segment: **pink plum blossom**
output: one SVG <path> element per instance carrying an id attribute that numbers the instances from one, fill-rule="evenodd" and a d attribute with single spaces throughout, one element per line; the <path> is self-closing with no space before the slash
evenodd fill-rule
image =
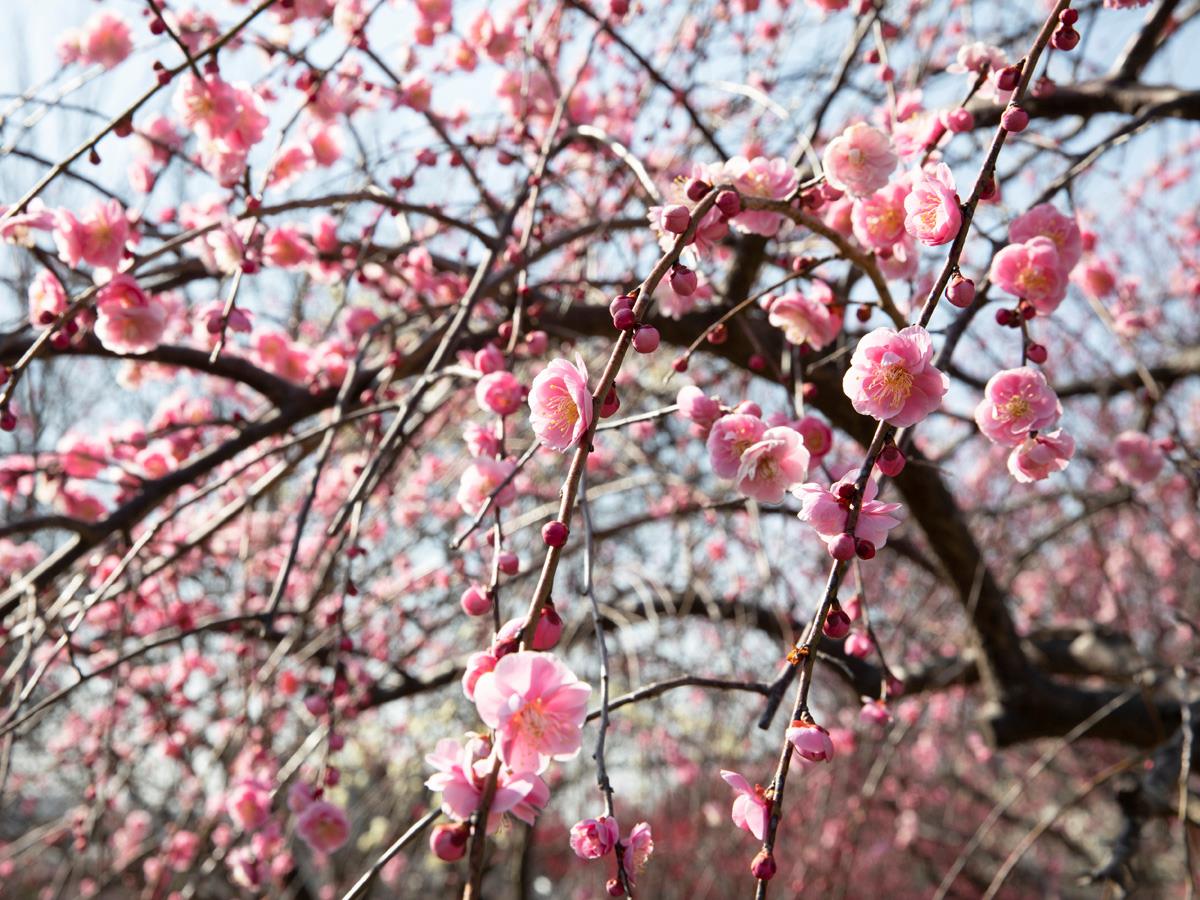
<path id="1" fill-rule="evenodd" d="M 533 380 L 528 399 L 531 410 L 531 424 L 538 439 L 543 445 L 562 452 L 575 445 L 588 432 L 593 416 L 593 399 L 588 387 L 588 374 L 582 358 L 578 356 L 574 365 L 562 359 L 553 360 Z"/>
<path id="2" fill-rule="evenodd" d="M 786 425 L 767 429 L 758 441 L 742 452 L 734 484 L 741 493 L 760 502 L 773 504 L 781 502 L 788 489 L 807 478 L 810 455 L 799 433 Z"/>
<path id="3" fill-rule="evenodd" d="M 784 200 L 791 196 L 798 184 L 795 168 L 781 157 L 766 158 L 760 156 L 749 160 L 741 156 L 735 156 L 725 163 L 719 178 L 714 179 L 714 183 L 725 182 L 732 184 L 743 196 L 775 200 Z M 781 215 L 772 212 L 744 209 L 730 220 L 735 227 L 744 232 L 770 237 L 775 235 L 785 220 Z"/>
<path id="4" fill-rule="evenodd" d="M 713 471 L 720 477 L 730 479 L 735 478 L 740 468 L 742 455 L 761 439 L 767 429 L 766 425 L 758 416 L 741 413 L 736 413 L 719 418 L 712 426 L 707 439 L 707 446 Z"/>
<path id="5" fill-rule="evenodd" d="M 41 269 L 33 278 L 28 289 L 29 305 L 29 322 L 35 328 L 42 329 L 54 323 L 67 308 L 67 295 L 61 283 L 49 269 Z"/>
<path id="6" fill-rule="evenodd" d="M 851 211 L 851 221 L 855 238 L 865 247 L 872 250 L 887 250 L 905 236 L 905 201 L 911 186 L 902 182 L 892 182 L 874 193 L 854 199 Z"/>
<path id="7" fill-rule="evenodd" d="M 112 69 L 129 56 L 133 48 L 130 28 L 122 18 L 109 11 L 99 11 L 91 17 L 82 29 L 70 30 L 61 36 L 58 48 L 60 60 L 65 64 L 80 62 L 97 64 L 106 69 Z"/>
<path id="8" fill-rule="evenodd" d="M 1036 237 L 1045 237 L 1053 242 L 1059 255 L 1059 263 L 1065 275 L 1080 261 L 1083 250 L 1082 234 L 1074 217 L 1062 214 L 1049 203 L 1043 203 L 1035 206 L 1011 222 L 1009 229 L 1009 240 L 1013 243 L 1027 242 Z"/>
<path id="9" fill-rule="evenodd" d="M 1096 300 L 1104 300 L 1114 292 L 1117 286 L 1117 278 L 1111 266 L 1104 260 L 1095 256 L 1089 256 L 1082 266 L 1074 271 L 1072 279 L 1086 295 Z"/>
<path id="10" fill-rule="evenodd" d="M 634 876 L 644 868 L 654 850 L 654 844 L 650 825 L 644 821 L 635 825 L 623 843 L 625 848 L 626 869 L 631 885 L 634 883 Z"/>
<path id="11" fill-rule="evenodd" d="M 906 231 L 920 242 L 930 246 L 936 246 L 950 242 L 959 233 L 962 217 L 954 180 L 949 168 L 944 163 L 923 172 L 914 182 L 911 190 L 904 201 L 905 217 L 904 224 Z"/>
<path id="12" fill-rule="evenodd" d="M 1022 442 L 1014 447 L 1008 458 L 1008 469 L 1013 478 L 1020 483 L 1029 483 L 1043 479 L 1066 468 L 1075 451 L 1075 443 L 1072 437 L 1064 431 L 1057 430 L 1026 436 Z"/>
<path id="13" fill-rule="evenodd" d="M 508 460 L 498 460 L 487 457 L 477 457 L 471 461 L 461 476 L 457 499 L 464 512 L 470 515 L 476 514 L 490 496 L 515 469 L 515 462 Z M 516 498 L 516 488 L 510 480 L 496 495 L 492 505 L 497 508 L 503 508 L 511 504 Z"/>
<path id="14" fill-rule="evenodd" d="M 842 311 L 836 304 L 832 289 L 823 281 L 815 278 L 807 294 L 795 291 L 781 295 L 771 302 L 768 314 L 770 324 L 783 330 L 785 338 L 792 344 L 800 345 L 807 344 L 814 349 L 820 349 L 831 343 L 842 328 Z"/>
<path id="15" fill-rule="evenodd" d="M 325 854 L 333 853 L 344 845 L 349 837 L 349 822 L 345 812 L 341 808 L 323 800 L 315 800 L 300 813 L 297 820 L 296 832 L 313 851 Z"/>
<path id="16" fill-rule="evenodd" d="M 585 819 L 578 822 L 570 829 L 570 846 L 577 856 L 585 860 L 596 859 L 606 855 L 611 852 L 619 841 L 619 826 L 612 816 L 603 816 L 597 819 Z"/>
<path id="17" fill-rule="evenodd" d="M 487 740 L 470 735 L 464 745 L 450 738 L 439 740 L 434 752 L 424 758 L 436 772 L 426 780 L 426 787 L 442 795 L 441 809 L 448 816 L 465 822 L 478 810 L 493 767 L 493 757 Z M 531 825 L 549 798 L 549 791 L 541 778 L 530 772 L 517 772 L 503 768 L 499 772 L 489 812 L 487 831 L 491 833 L 497 830 L 507 813 Z"/>
<path id="18" fill-rule="evenodd" d="M 117 275 L 97 292 L 95 334 L 102 345 L 112 352 L 122 355 L 144 353 L 153 349 L 160 343 L 166 324 L 167 311 L 165 306 L 145 293 L 133 278 L 125 275 Z"/>
<path id="19" fill-rule="evenodd" d="M 1154 480 L 1164 468 L 1165 459 L 1161 450 L 1147 434 L 1133 431 L 1126 431 L 1118 434 L 1113 443 L 1113 456 L 1108 465 L 1108 471 L 1116 478 L 1124 483 L 1134 487 L 1146 484 Z"/>
<path id="20" fill-rule="evenodd" d="M 590 686 L 579 681 L 567 667 L 550 653 L 523 651 L 503 656 L 492 671 L 484 673 L 476 683 L 474 700 L 481 719 L 496 731 L 497 749 L 501 760 L 514 771 L 543 772 L 552 759 L 570 759 L 579 751 Z"/>
<path id="21" fill-rule="evenodd" d="M 977 41 L 962 45 L 956 53 L 956 61 L 948 67 L 946 71 L 957 74 L 968 73 L 980 74 L 1001 69 L 1005 66 L 1007 60 L 1004 51 L 997 47 L 983 42 Z"/>
<path id="22" fill-rule="evenodd" d="M 932 364 L 933 352 L 932 340 L 923 327 L 909 326 L 898 332 L 888 328 L 879 328 L 861 338 L 852 357 L 850 367 L 843 379 L 843 389 L 857 412 L 865 414 L 899 427 L 912 426 L 940 407 L 942 397 L 949 387 L 949 379 Z"/>
<path id="23" fill-rule="evenodd" d="M 1037 236 L 1024 243 L 1009 244 L 994 256 L 990 271 L 990 277 L 995 284 L 1011 295 L 1027 300 L 1042 314 L 1050 314 L 1058 307 L 1066 293 L 1067 280 L 1056 245 L 1049 238 Z"/>
<path id="24" fill-rule="evenodd" d="M 793 425 L 799 432 L 812 460 L 817 461 L 832 449 L 833 439 L 832 429 L 820 419 L 808 414 Z"/>
<path id="25" fill-rule="evenodd" d="M 227 811 L 238 827 L 247 832 L 256 830 L 264 826 L 270 817 L 271 798 L 269 786 L 254 780 L 248 780 L 237 785 L 227 798 L 226 805 Z"/>
<path id="26" fill-rule="evenodd" d="M 477 383 L 475 391 L 476 402 L 484 409 L 502 416 L 509 416 L 520 408 L 523 400 L 524 390 L 519 380 L 509 371 L 493 371 L 483 376 Z"/>
<path id="27" fill-rule="evenodd" d="M 828 489 L 819 484 L 807 483 L 793 490 L 794 495 L 802 502 L 798 517 L 812 526 L 826 544 L 831 545 L 846 529 L 846 522 L 850 503 L 844 496 L 854 483 L 856 473 L 852 472 Z M 888 531 L 900 524 L 900 519 L 893 515 L 901 509 L 900 503 L 885 503 L 877 500 L 878 483 L 872 478 L 867 483 L 854 533 L 856 537 L 869 541 L 878 549 L 886 544 Z"/>
<path id="28" fill-rule="evenodd" d="M 698 387 L 694 385 L 687 385 L 679 390 L 676 400 L 680 414 L 693 423 L 695 427 L 703 437 L 707 437 L 712 426 L 721 416 L 721 405 L 718 399 L 709 397 Z"/>
<path id="29" fill-rule="evenodd" d="M 752 787 L 742 774 L 723 769 L 720 773 L 723 780 L 738 793 L 733 803 L 731 814 L 733 822 L 738 828 L 749 832 L 758 840 L 762 840 L 770 817 L 771 804 L 766 799 L 762 787 L 757 785 Z"/>
<path id="30" fill-rule="evenodd" d="M 1027 367 L 1003 370 L 992 376 L 985 387 L 984 396 L 975 412 L 975 420 L 983 434 L 994 443 L 1006 446 L 1015 446 L 1022 443 L 1030 432 L 1044 429 L 1055 423 L 1061 414 L 1061 406 L 1056 395 L 1038 369 Z"/>
<path id="31" fill-rule="evenodd" d="M 856 196 L 864 196 L 879 190 L 885 186 L 898 161 L 890 140 L 886 134 L 871 126 L 863 123 L 857 123 L 847 128 L 826 147 L 822 160 L 828 183 L 834 187 Z"/>
<path id="32" fill-rule="evenodd" d="M 0 221 L 0 241 L 21 246 L 34 246 L 37 231 L 47 231 L 55 228 L 56 212 L 48 208 L 40 198 L 34 198 L 25 207 L 23 212 L 9 216 Z M 0 204 L 0 217 L 5 216 L 10 208 L 7 204 Z"/>
<path id="33" fill-rule="evenodd" d="M 82 261 L 101 269 L 115 270 L 122 260 L 129 233 L 129 227 L 124 210 L 116 199 L 96 202 L 80 219 L 67 210 L 59 210 L 56 216 L 54 235 L 60 258 L 71 267 L 77 267 Z"/>

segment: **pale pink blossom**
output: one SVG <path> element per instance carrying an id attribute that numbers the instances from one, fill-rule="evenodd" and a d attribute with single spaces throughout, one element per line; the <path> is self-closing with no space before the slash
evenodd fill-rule
<path id="1" fill-rule="evenodd" d="M 524 397 L 524 390 L 519 380 L 509 371 L 494 371 L 483 376 L 477 383 L 475 391 L 476 402 L 481 408 L 501 416 L 509 416 L 521 407 Z"/>
<path id="2" fill-rule="evenodd" d="M 496 508 L 505 508 L 516 499 L 516 489 L 511 480 L 501 488 L 499 487 L 515 468 L 515 462 L 508 460 L 498 460 L 488 457 L 477 457 L 470 462 L 461 477 L 456 500 L 467 515 L 475 515 L 493 492 L 497 492 L 491 505 Z"/>
<path id="3" fill-rule="evenodd" d="M 925 170 L 914 182 L 911 190 L 904 201 L 906 216 L 904 225 L 907 232 L 921 242 L 929 246 L 938 246 L 953 240 L 960 229 L 962 217 L 954 180 L 949 168 L 944 163 L 930 169 Z"/>
<path id="4" fill-rule="evenodd" d="M 464 427 L 464 440 L 472 457 L 494 457 L 499 453 L 501 444 L 494 426 L 483 426 L 473 422 L 468 422 Z"/>
<path id="5" fill-rule="evenodd" d="M 109 455 L 103 443 L 78 434 L 69 433 L 59 440 L 56 449 L 64 473 L 70 477 L 86 479 L 93 478 L 100 474 L 106 466 Z"/>
<path id="6" fill-rule="evenodd" d="M 321 167 L 330 167 L 342 157 L 344 150 L 344 141 L 341 130 L 335 126 L 314 123 L 305 131 L 314 163 Z"/>
<path id="7" fill-rule="evenodd" d="M 885 186 L 898 161 L 888 136 L 878 129 L 863 123 L 856 123 L 845 130 L 826 147 L 822 159 L 827 181 L 834 187 L 856 196 L 864 196 L 879 190 Z"/>
<path id="8" fill-rule="evenodd" d="M 932 341 L 925 329 L 919 326 L 908 326 L 898 332 L 888 328 L 878 328 L 861 338 L 852 357 L 850 367 L 843 379 L 843 388 L 856 411 L 902 428 L 916 424 L 938 408 L 949 385 L 948 378 L 934 366 Z"/>
<path id="9" fill-rule="evenodd" d="M 270 817 L 270 809 L 271 803 L 269 786 L 259 781 L 247 780 L 237 785 L 229 795 L 226 801 L 226 811 L 240 829 L 247 832 L 254 831 L 264 826 Z"/>
<path id="10" fill-rule="evenodd" d="M 623 843 L 625 848 L 626 871 L 632 886 L 634 882 L 634 876 L 642 871 L 654 850 L 654 846 L 650 824 L 643 822 L 635 825 Z"/>
<path id="11" fill-rule="evenodd" d="M 316 163 L 310 146 L 306 143 L 295 142 L 281 147 L 269 166 L 268 186 L 283 189 L 294 183 L 306 172 L 315 167 Z"/>
<path id="12" fill-rule="evenodd" d="M 806 415 L 793 425 L 800 435 L 810 455 L 812 461 L 818 461 L 832 449 L 833 439 L 832 429 L 823 421 L 813 416 Z"/>
<path id="13" fill-rule="evenodd" d="M 992 71 L 996 71 L 1004 67 L 1007 61 L 1004 51 L 995 46 L 978 41 L 962 45 L 957 52 L 955 62 L 948 67 L 947 71 L 955 74 L 970 73 L 979 74 Z"/>
<path id="14" fill-rule="evenodd" d="M 905 199 L 909 194 L 910 186 L 902 182 L 892 182 L 881 189 L 869 195 L 854 199 L 851 211 L 851 219 L 854 237 L 865 247 L 874 250 L 888 249 L 905 236 Z"/>
<path id="15" fill-rule="evenodd" d="M 297 814 L 301 812 L 317 799 L 315 788 L 307 782 L 298 780 L 289 787 L 286 800 L 288 808 L 292 813 Z"/>
<path id="16" fill-rule="evenodd" d="M 991 377 L 985 387 L 984 396 L 975 412 L 975 420 L 981 431 L 992 442 L 1005 446 L 1016 446 L 1024 441 L 1029 432 L 1045 429 L 1057 421 L 1062 411 L 1058 398 L 1038 369 L 1026 366 L 1014 369 L 1002 370 Z"/>
<path id="17" fill-rule="evenodd" d="M 474 700 L 481 719 L 490 727 L 496 730 L 497 750 L 502 761 L 513 770 L 541 773 L 552 759 L 569 759 L 578 753 L 582 742 L 581 731 L 586 715 L 590 686 L 579 681 L 571 671 L 552 654 L 523 651 L 503 656 L 492 671 L 482 675 L 476 684 Z"/>
<path id="18" fill-rule="evenodd" d="M 810 456 L 799 433 L 786 425 L 767 429 L 757 441 L 742 453 L 735 479 L 735 486 L 743 494 L 760 502 L 773 504 L 781 502 L 788 489 L 801 482 L 807 477 Z"/>
<path id="19" fill-rule="evenodd" d="M 1118 434 L 1113 443 L 1113 457 L 1108 464 L 1107 469 L 1111 475 L 1124 483 L 1134 487 L 1146 484 L 1154 480 L 1161 472 L 1166 461 L 1162 451 L 1149 436 L 1140 432 L 1126 431 Z"/>
<path id="20" fill-rule="evenodd" d="M 30 325 L 38 329 L 43 329 L 53 324 L 68 307 L 66 292 L 57 277 L 49 269 L 40 269 L 31 281 L 28 291 Z"/>
<path id="21" fill-rule="evenodd" d="M 582 358 L 578 354 L 574 365 L 563 359 L 554 360 L 534 378 L 528 399 L 531 410 L 531 424 L 538 439 L 543 445 L 562 452 L 575 445 L 588 432 L 593 416 L 593 399 L 588 387 L 588 374 Z"/>
<path id="22" fill-rule="evenodd" d="M 743 196 L 775 200 L 784 200 L 791 196 L 798 184 L 795 168 L 782 157 L 767 158 L 760 156 L 748 159 L 742 156 L 735 156 L 724 163 L 720 175 L 714 179 L 714 183 L 731 183 Z M 729 221 L 740 231 L 770 237 L 775 235 L 785 220 L 783 216 L 773 212 L 744 209 Z"/>
<path id="23" fill-rule="evenodd" d="M 1050 314 L 1058 307 L 1066 293 L 1067 280 L 1056 245 L 1048 238 L 1038 236 L 1024 243 L 1009 244 L 994 256 L 990 271 L 990 279 L 1005 292 L 1028 301 L 1042 314 Z"/>
<path id="24" fill-rule="evenodd" d="M 589 818 L 577 822 L 570 830 L 569 842 L 572 849 L 580 858 L 587 860 L 600 858 L 611 852 L 619 841 L 619 826 L 612 816 L 603 816 L 598 819 Z"/>
<path id="25" fill-rule="evenodd" d="M 283 226 L 269 229 L 263 240 L 262 259 L 266 264 L 283 268 L 293 268 L 305 265 L 315 260 L 315 252 L 312 245 L 299 229 L 291 226 Z"/>
<path id="26" fill-rule="evenodd" d="M 765 799 L 765 792 L 759 784 L 752 787 L 743 775 L 729 770 L 720 770 L 721 777 L 737 794 L 732 807 L 731 816 L 735 826 L 750 833 L 758 840 L 762 840 L 770 817 L 771 803 Z"/>
<path id="27" fill-rule="evenodd" d="M 9 216 L 0 221 L 0 240 L 16 245 L 30 247 L 35 245 L 35 231 L 47 231 L 55 228 L 56 212 L 46 207 L 41 198 L 34 198 L 26 206 L 23 212 Z M 0 203 L 0 217 L 4 216 L 11 207 Z"/>
<path id="28" fill-rule="evenodd" d="M 493 670 L 499 659 L 489 651 L 481 651 L 473 654 L 469 657 L 465 666 L 461 684 L 464 694 L 468 700 L 473 700 L 475 687 L 480 677 L 485 673 Z"/>
<path id="29" fill-rule="evenodd" d="M 165 306 L 145 293 L 133 278 L 125 275 L 117 275 L 97 292 L 95 334 L 104 348 L 121 355 L 149 352 L 159 345 L 166 326 L 167 310 Z"/>
<path id="30" fill-rule="evenodd" d="M 849 505 L 849 489 L 853 488 L 856 473 L 852 471 L 828 489 L 817 483 L 805 483 L 792 491 L 802 503 L 798 518 L 812 526 L 827 545 L 831 545 L 845 531 Z M 878 484 L 872 477 L 867 483 L 854 532 L 856 537 L 868 541 L 877 548 L 885 547 L 889 531 L 901 523 L 894 514 L 901 510 L 901 504 L 877 501 Z"/>
<path id="31" fill-rule="evenodd" d="M 835 752 L 828 730 L 814 723 L 794 720 L 786 732 L 786 738 L 791 744 L 795 755 L 805 762 L 816 762 L 829 761 Z"/>
<path id="32" fill-rule="evenodd" d="M 436 772 L 426 780 L 426 788 L 442 794 L 441 808 L 448 817 L 463 821 L 469 819 L 478 809 L 492 771 L 494 758 L 487 740 L 476 736 L 470 736 L 464 744 L 449 738 L 438 741 L 435 751 L 424 758 Z M 530 825 L 549 799 L 549 791 L 542 779 L 530 772 L 517 772 L 502 768 L 498 774 L 488 818 L 487 833 L 497 831 L 505 814 L 510 814 Z"/>
<path id="33" fill-rule="evenodd" d="M 783 330 L 785 338 L 792 344 L 800 345 L 807 344 L 814 349 L 820 349 L 828 345 L 836 338 L 842 327 L 843 320 L 841 308 L 836 305 L 832 289 L 822 280 L 814 279 L 807 293 L 792 291 L 775 298 L 770 304 L 768 318 L 770 324 Z"/>
<path id="34" fill-rule="evenodd" d="M 1009 240 L 1013 243 L 1027 242 L 1036 237 L 1045 237 L 1053 242 L 1059 255 L 1059 264 L 1065 276 L 1078 263 L 1082 255 L 1082 235 L 1075 218 L 1061 213 L 1047 202 L 1036 206 L 1012 221 L 1009 228 Z"/>
<path id="35" fill-rule="evenodd" d="M 349 837 L 349 822 L 345 812 L 341 808 L 323 800 L 315 800 L 300 813 L 297 820 L 296 833 L 314 851 L 325 854 L 333 853 L 344 845 Z"/>
<path id="36" fill-rule="evenodd" d="M 1104 260 L 1095 256 L 1089 256 L 1082 266 L 1074 271 L 1072 279 L 1086 295 L 1096 300 L 1103 300 L 1110 296 L 1115 290 L 1117 285 L 1117 278 L 1110 265 Z"/>
<path id="37" fill-rule="evenodd" d="M 54 235 L 60 258 L 74 269 L 83 261 L 98 268 L 115 270 L 122 260 L 129 233 L 129 227 L 125 212 L 119 201 L 114 199 L 94 203 L 82 217 L 77 218 L 68 210 L 59 210 L 56 216 Z"/>
<path id="38" fill-rule="evenodd" d="M 731 479 L 736 476 L 740 467 L 742 455 L 762 438 L 767 426 L 758 416 L 740 413 L 736 413 L 719 418 L 713 425 L 707 439 L 707 446 L 713 471 L 721 478 Z"/>
<path id="39" fill-rule="evenodd" d="M 702 437 L 707 437 L 712 426 L 721 416 L 721 404 L 717 398 L 710 398 L 698 387 L 694 385 L 687 385 L 679 390 L 676 400 L 680 414 L 693 423 Z"/>
<path id="40" fill-rule="evenodd" d="M 917 274 L 919 267 L 919 256 L 914 239 L 906 233 L 890 249 L 878 251 L 878 262 L 879 268 L 884 277 L 889 280 L 906 280 L 914 278 Z"/>
<path id="41" fill-rule="evenodd" d="M 1066 468 L 1075 451 L 1075 442 L 1071 436 L 1061 429 L 1050 432 L 1042 432 L 1035 435 L 1027 435 L 1023 441 L 1014 447 L 1008 458 L 1007 467 L 1013 478 L 1020 483 L 1029 483 L 1041 480 Z"/>
<path id="42" fill-rule="evenodd" d="M 130 28 L 122 18 L 111 12 L 102 10 L 93 15 L 80 31 L 68 32 L 63 38 L 60 53 L 64 62 L 82 61 L 97 64 L 106 69 L 112 69 L 129 56 L 133 48 Z"/>

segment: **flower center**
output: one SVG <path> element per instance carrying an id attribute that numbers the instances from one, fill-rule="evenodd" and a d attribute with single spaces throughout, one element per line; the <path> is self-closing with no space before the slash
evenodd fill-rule
<path id="1" fill-rule="evenodd" d="M 852 166 L 859 167 L 864 163 L 865 159 L 864 152 L 859 148 L 855 147 L 850 149 L 847 155 L 848 160 Z"/>
<path id="2" fill-rule="evenodd" d="M 556 395 L 551 397 L 546 405 L 557 427 L 567 431 L 574 426 L 579 419 L 579 412 L 578 407 L 568 391 L 562 386 L 557 386 Z"/>
<path id="3" fill-rule="evenodd" d="M 512 722 L 516 729 L 526 734 L 535 742 L 540 742 L 549 727 L 544 714 L 543 703 L 540 698 L 524 705 L 513 717 Z"/>
<path id="4" fill-rule="evenodd" d="M 1028 294 L 1043 291 L 1047 287 L 1048 279 L 1044 273 L 1035 269 L 1025 269 L 1021 273 L 1018 279 L 1018 284 L 1022 290 L 1023 294 Z"/>
<path id="5" fill-rule="evenodd" d="M 911 394 L 914 380 L 912 375 L 902 363 L 893 363 L 884 368 L 881 375 L 881 391 L 895 402 L 901 402 L 907 399 Z"/>
<path id="6" fill-rule="evenodd" d="M 1027 399 L 1023 396 L 1018 395 L 1011 398 L 1005 402 L 1002 408 L 1007 418 L 1011 420 L 1019 420 L 1028 416 L 1031 411 L 1031 405 Z"/>

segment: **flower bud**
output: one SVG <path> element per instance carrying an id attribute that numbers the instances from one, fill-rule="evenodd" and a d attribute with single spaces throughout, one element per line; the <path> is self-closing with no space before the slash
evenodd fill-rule
<path id="1" fill-rule="evenodd" d="M 469 616 L 484 616 L 492 610 L 492 600 L 485 588 L 478 584 L 471 584 L 462 594 L 460 598 L 460 604 L 464 612 Z"/>
<path id="2" fill-rule="evenodd" d="M 752 875 L 757 879 L 764 881 L 770 880 L 777 873 L 777 865 L 772 854 L 764 849 L 759 851 L 752 861 L 750 868 Z"/>
<path id="3" fill-rule="evenodd" d="M 567 525 L 560 521 L 556 520 L 552 520 L 543 527 L 541 532 L 543 540 L 546 545 L 554 548 L 561 547 L 566 543 L 569 532 Z"/>
<path id="4" fill-rule="evenodd" d="M 686 206 L 679 204 L 671 204 L 664 208 L 662 215 L 662 225 L 666 231 L 676 234 L 682 234 L 687 230 L 691 222 L 691 214 Z"/>
<path id="5" fill-rule="evenodd" d="M 722 214 L 726 219 L 733 218 L 741 212 L 742 208 L 740 197 L 736 192 L 729 190 L 723 190 L 718 195 L 716 201 L 716 205 Z"/>
<path id="6" fill-rule="evenodd" d="M 698 278 L 694 270 L 682 265 L 676 265 L 671 268 L 669 277 L 671 289 L 680 296 L 689 296 L 696 292 L 698 284 Z"/>
<path id="7" fill-rule="evenodd" d="M 880 453 L 876 461 L 877 466 L 883 474 L 889 477 L 896 477 L 904 470 L 906 459 L 901 451 L 893 444 L 887 444 Z"/>
<path id="8" fill-rule="evenodd" d="M 830 555 L 835 559 L 841 561 L 847 561 L 853 558 L 856 552 L 856 546 L 854 537 L 848 533 L 842 533 L 837 536 L 828 548 Z"/>
<path id="9" fill-rule="evenodd" d="M 833 608 L 827 613 L 823 627 L 823 633 L 828 637 L 835 640 L 843 639 L 849 633 L 851 626 L 851 621 L 846 612 L 839 608 Z"/>
<path id="10" fill-rule="evenodd" d="M 1010 104 L 1005 110 L 1001 117 L 1001 125 L 1007 131 L 1013 133 L 1019 133 L 1025 130 L 1029 123 L 1029 116 L 1027 112 L 1017 105 Z"/>
<path id="11" fill-rule="evenodd" d="M 966 308 L 973 302 L 975 295 L 975 285 L 973 280 L 964 277 L 956 272 L 951 278 L 946 290 L 946 299 L 954 306 L 960 308 Z"/>
<path id="12" fill-rule="evenodd" d="M 469 827 L 464 823 L 456 824 L 442 824 L 435 826 L 430 836 L 430 849 L 440 859 L 447 862 L 452 862 L 462 858 L 466 850 L 469 833 Z"/>
<path id="13" fill-rule="evenodd" d="M 660 342 L 660 336 L 658 330 L 652 326 L 644 326 L 636 330 L 634 334 L 632 342 L 635 350 L 639 353 L 646 354 L 654 352 L 659 346 Z"/>

